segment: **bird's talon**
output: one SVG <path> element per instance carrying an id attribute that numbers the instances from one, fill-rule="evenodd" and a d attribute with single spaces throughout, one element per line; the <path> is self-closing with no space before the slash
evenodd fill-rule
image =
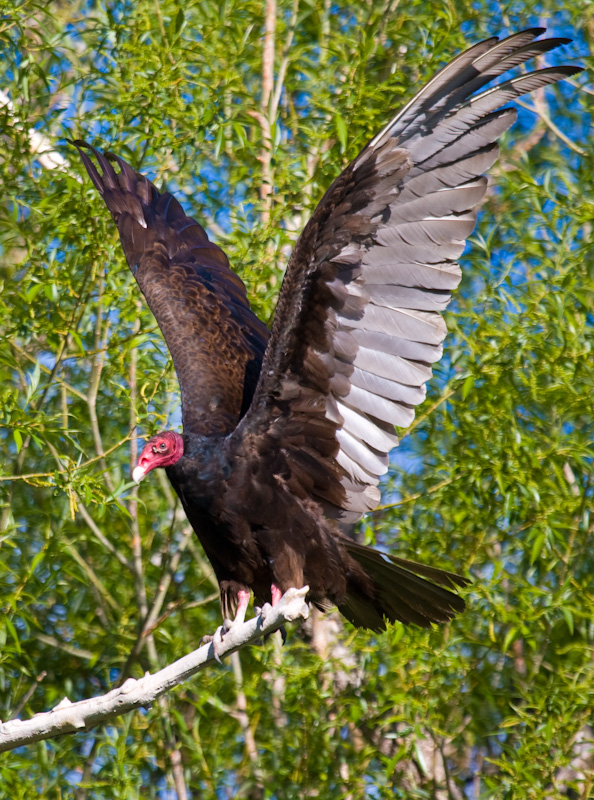
<path id="1" fill-rule="evenodd" d="M 222 661 L 221 646 L 223 642 L 224 635 L 228 632 L 229 629 L 225 629 L 225 624 L 229 620 L 225 620 L 223 624 L 217 629 L 212 637 L 211 643 L 213 655 L 215 659 L 218 663 L 222 665 Z"/>

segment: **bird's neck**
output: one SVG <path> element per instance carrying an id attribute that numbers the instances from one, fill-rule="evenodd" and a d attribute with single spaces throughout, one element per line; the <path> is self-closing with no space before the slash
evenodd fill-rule
<path id="1" fill-rule="evenodd" d="M 194 504 L 200 499 L 207 504 L 217 495 L 221 485 L 230 475 L 230 462 L 227 444 L 227 437 L 222 435 L 204 436 L 197 434 L 184 434 L 184 455 L 174 464 L 166 468 L 167 475 L 185 507 L 190 497 Z"/>

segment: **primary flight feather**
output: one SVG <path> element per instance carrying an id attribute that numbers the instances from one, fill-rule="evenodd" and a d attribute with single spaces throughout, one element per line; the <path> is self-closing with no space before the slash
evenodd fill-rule
<path id="1" fill-rule="evenodd" d="M 243 619 L 252 590 L 258 603 L 275 602 L 288 587 L 309 585 L 309 599 L 323 609 L 334 603 L 354 625 L 380 631 L 395 620 L 424 626 L 448 620 L 465 607 L 462 599 L 449 589 L 466 584 L 465 579 L 445 571 L 387 555 L 356 543 L 338 529 L 337 521 L 354 522 L 379 503 L 378 481 L 388 468 L 388 454 L 398 443 L 393 425 L 409 426 L 431 373 L 431 364 L 440 358 L 446 327 L 441 315 L 461 277 L 458 262 L 488 184 L 483 174 L 498 157 L 497 138 L 514 122 L 516 110 L 500 107 L 510 100 L 575 74 L 580 68 L 563 66 L 541 69 L 484 89 L 485 85 L 507 71 L 570 40 L 538 38 L 545 30 L 533 27 L 502 40 L 492 38 L 474 45 L 445 66 L 386 126 L 345 169 L 326 192 L 293 249 L 283 283 L 271 334 L 251 311 L 243 283 L 230 268 L 226 255 L 168 192 L 161 193 L 117 155 L 106 156 L 82 141 L 75 142 L 87 171 L 117 224 L 127 261 L 166 339 L 180 384 L 184 435 L 166 430 L 147 442 L 133 475 L 138 480 L 156 467 L 164 467 L 219 580 L 223 615 Z"/>

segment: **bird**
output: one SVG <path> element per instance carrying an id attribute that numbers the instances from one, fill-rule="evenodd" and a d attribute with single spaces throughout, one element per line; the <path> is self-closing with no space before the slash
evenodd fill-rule
<path id="1" fill-rule="evenodd" d="M 409 427 L 441 351 L 446 329 L 442 314 L 462 276 L 459 261 L 487 188 L 485 173 L 498 158 L 498 139 L 518 115 L 508 101 L 576 74 L 581 68 L 568 65 L 541 68 L 485 87 L 509 70 L 572 40 L 542 37 L 545 28 L 530 28 L 503 38 L 492 37 L 467 48 L 432 77 L 342 171 L 327 190 L 297 240 L 289 258 L 270 332 L 250 308 L 244 284 L 231 268 L 227 256 L 168 191 L 160 191 L 118 155 L 104 154 L 81 139 L 71 142 L 117 226 L 126 260 L 165 338 L 179 382 L 183 432 L 161 431 L 146 442 L 132 476 L 138 483 L 154 469 L 163 467 L 218 579 L 223 617 L 229 626 L 243 622 L 252 592 L 257 605 L 276 604 L 289 588 L 308 586 L 307 600 L 324 611 L 334 606 L 355 626 L 379 633 L 396 621 L 427 628 L 450 620 L 466 606 L 458 591 L 469 579 L 433 565 L 422 564 L 360 544 L 349 532 L 354 523 L 380 503 L 379 480 L 388 471 L 389 453 L 398 443 L 395 426 Z"/>

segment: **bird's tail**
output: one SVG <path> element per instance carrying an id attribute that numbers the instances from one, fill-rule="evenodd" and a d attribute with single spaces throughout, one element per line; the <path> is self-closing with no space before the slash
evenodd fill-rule
<path id="1" fill-rule="evenodd" d="M 370 547 L 364 546 L 350 540 L 342 540 L 343 546 L 355 563 L 347 572 L 347 593 L 344 601 L 338 606 L 341 613 L 356 626 L 378 631 L 386 629 L 386 621 L 392 622 L 397 621 L 428 627 L 432 624 L 448 621 L 465 608 L 464 599 L 443 587 L 462 587 L 470 583 L 467 579 L 449 572 L 385 554 Z"/>

